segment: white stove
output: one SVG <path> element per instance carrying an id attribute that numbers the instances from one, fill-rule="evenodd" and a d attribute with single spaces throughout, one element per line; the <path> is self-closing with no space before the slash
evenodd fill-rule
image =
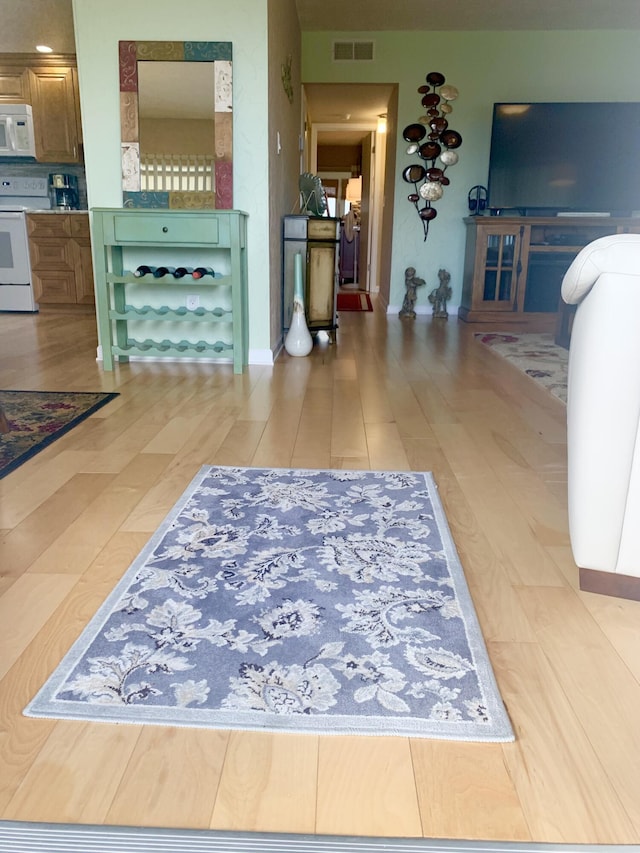
<path id="1" fill-rule="evenodd" d="M 51 202 L 48 195 L 48 179 L 43 177 L 0 176 L 0 311 L 19 311 L 34 312 L 38 310 L 34 297 L 29 253 L 25 211 L 51 208 Z"/>

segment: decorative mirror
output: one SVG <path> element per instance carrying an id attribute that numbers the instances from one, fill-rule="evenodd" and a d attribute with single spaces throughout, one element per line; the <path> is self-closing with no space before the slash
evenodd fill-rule
<path id="1" fill-rule="evenodd" d="M 232 209 L 233 205 L 232 135 L 232 46 L 230 42 L 189 42 L 121 41 L 119 45 L 120 97 L 123 207 Z"/>

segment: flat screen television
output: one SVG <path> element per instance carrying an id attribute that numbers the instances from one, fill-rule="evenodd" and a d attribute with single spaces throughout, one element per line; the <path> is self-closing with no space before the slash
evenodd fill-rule
<path id="1" fill-rule="evenodd" d="M 488 185 L 488 207 L 494 212 L 512 210 L 522 215 L 541 215 L 562 212 L 589 212 L 628 216 L 634 211 L 640 211 L 640 102 L 598 103 L 568 103 L 494 103 Z"/>

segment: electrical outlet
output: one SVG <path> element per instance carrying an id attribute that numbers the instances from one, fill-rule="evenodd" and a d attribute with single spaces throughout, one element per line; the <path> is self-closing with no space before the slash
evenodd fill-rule
<path id="1" fill-rule="evenodd" d="M 194 310 L 198 308 L 200 303 L 200 299 L 199 295 L 191 294 L 186 296 L 186 308 L 189 310 Z"/>

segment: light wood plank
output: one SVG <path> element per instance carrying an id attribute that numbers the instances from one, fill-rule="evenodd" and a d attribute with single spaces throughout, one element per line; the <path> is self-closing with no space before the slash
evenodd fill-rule
<path id="1" fill-rule="evenodd" d="M 272 734 L 257 732 L 231 732 L 210 828 L 229 830 L 247 830 L 259 832 L 289 832 L 308 833 L 314 831 L 318 755 L 318 738 L 310 735 Z"/>
<path id="2" fill-rule="evenodd" d="M 26 465 L 18 469 L 15 474 L 23 472 L 28 476 L 21 478 L 12 476 L 11 485 L 5 480 L 0 482 L 0 526 L 7 529 L 15 527 L 66 483 L 75 474 L 86 473 L 86 467 L 95 454 L 89 451 L 63 451 L 35 469 Z"/>
<path id="3" fill-rule="evenodd" d="M 85 574 L 78 580 L 47 622 L 0 682 L 0 732 L 5 736 L 0 739 L 0 813 L 12 798 L 55 725 L 55 721 L 25 718 L 22 711 L 57 665 L 143 545 L 144 537 L 129 534 L 114 537 Z M 1 627 L 11 633 L 16 621 L 20 621 L 21 615 L 19 611 Z M 94 767 L 96 773 L 100 767 Z"/>
<path id="4" fill-rule="evenodd" d="M 193 828 L 207 828 L 210 823 L 212 798 L 217 790 L 228 737 L 227 732 L 188 728 L 170 728 L 158 726 L 150 726 L 143 729 L 114 797 L 113 802 L 106 816 L 106 823 L 120 825 L 137 825 L 139 811 L 144 810 L 146 826 L 187 826 Z"/>
<path id="5" fill-rule="evenodd" d="M 252 460 L 254 466 L 289 467 L 292 453 L 296 440 L 304 397 L 304 394 L 297 397 L 276 400 L 272 416 L 264 429 Z"/>
<path id="6" fill-rule="evenodd" d="M 392 423 L 366 424 L 365 431 L 371 470 L 394 470 L 403 471 L 410 470 L 409 464 L 402 440 L 396 424 Z"/>
<path id="7" fill-rule="evenodd" d="M 518 642 L 535 642 L 535 635 L 528 621 L 515 589 L 508 581 L 509 573 L 500 560 L 467 502 L 462 489 L 457 481 L 444 478 L 439 482 L 439 494 L 446 512 L 447 519 L 473 600 L 485 639 Z"/>
<path id="8" fill-rule="evenodd" d="M 504 748 L 505 759 L 533 838 L 545 837 L 549 841 L 559 843 L 619 843 L 636 835 L 638 830 L 630 818 L 596 754 L 579 720 L 576 707 L 570 703 L 545 654 L 536 644 L 492 644 L 492 658 L 497 677 L 516 735 L 515 745 Z"/>
<path id="9" fill-rule="evenodd" d="M 60 536 L 64 534 L 67 529 L 83 511 L 112 481 L 113 475 L 87 475 L 79 474 L 69 480 L 49 498 L 39 503 L 37 508 L 6 535 L 0 543 L 0 562 L 4 573 L 17 577 L 28 568 L 32 569 L 36 560 Z M 60 567 L 53 567 L 53 571 L 57 571 Z"/>
<path id="10" fill-rule="evenodd" d="M 6 593 L 0 597 L 0 625 L 13 628 L 5 631 L 0 636 L 0 680 L 4 676 L 19 656 L 33 639 L 46 621 L 76 583 L 77 576 L 60 574 L 40 575 L 27 573 L 18 579 Z"/>
<path id="11" fill-rule="evenodd" d="M 384 737 L 340 737 L 321 737 L 319 751 L 317 818 L 316 831 L 325 834 L 390 836 L 422 836 L 422 830 L 409 743 L 409 739 Z"/>
<path id="12" fill-rule="evenodd" d="M 97 556 L 148 488 L 154 484 L 167 466 L 170 458 L 165 455 L 139 455 L 118 475 L 108 485 L 67 528 L 63 536 L 59 536 L 33 563 L 29 572 L 67 572 L 78 573 L 84 571 Z"/>
<path id="13" fill-rule="evenodd" d="M 526 841 L 531 838 L 518 796 L 505 764 L 503 752 L 504 747 L 498 744 L 448 743 L 438 741 L 412 739 L 411 746 L 424 836 L 435 838 L 461 838 L 461 830 L 467 833 L 466 837 L 481 840 L 502 840 L 505 834 L 512 840 Z M 470 825 L 474 835 L 468 834 Z"/>
<path id="14" fill-rule="evenodd" d="M 141 733 L 141 727 L 129 725 L 116 727 L 97 724 L 70 722 L 57 722 L 6 809 L 5 818 L 9 820 L 27 820 L 36 809 L 42 822 L 104 823 L 125 769 Z M 94 772 L 97 766 L 101 772 Z"/>
<path id="15" fill-rule="evenodd" d="M 249 466 L 251 463 L 265 426 L 264 422 L 244 421 L 236 421 L 234 425 L 228 432 L 219 448 L 212 459 L 208 460 L 211 464 Z"/>
<path id="16" fill-rule="evenodd" d="M 177 417 L 171 419 L 151 440 L 142 450 L 143 453 L 158 454 L 170 454 L 174 455 L 180 452 L 193 434 L 201 430 L 204 419 L 204 415 L 197 418 Z"/>
<path id="17" fill-rule="evenodd" d="M 218 450 L 235 422 L 230 409 L 222 407 L 208 421 L 207 428 L 202 435 L 197 434 L 184 446 L 179 454 L 173 457 L 159 480 L 153 485 L 133 508 L 119 529 L 123 531 L 137 531 L 151 533 L 156 529 L 185 490 L 204 462 L 208 462 L 214 459 Z"/>
<path id="18" fill-rule="evenodd" d="M 297 433 L 291 459 L 291 466 L 300 468 L 313 467 L 328 468 L 331 463 L 331 433 L 333 398 L 332 388 L 322 386 L 309 388 L 305 396 Z"/>
<path id="19" fill-rule="evenodd" d="M 358 387 L 356 381 L 346 381 L 341 378 L 335 380 L 332 413 L 332 429 L 331 454 L 335 457 L 344 457 L 367 458 L 368 454 L 362 409 L 360 401 Z"/>
<path id="20" fill-rule="evenodd" d="M 579 591 L 579 583 L 578 570 L 573 559 L 570 546 L 547 548 L 550 554 L 563 573 L 569 584 L 577 593 L 583 606 L 589 612 L 636 680 L 640 684 L 640 662 L 638 628 L 640 624 L 640 602 Z"/>
<path id="21" fill-rule="evenodd" d="M 640 763 L 631 764 L 624 759 L 629 755 L 640 755 L 640 728 L 637 724 L 640 705 L 640 684 L 629 676 L 626 666 L 605 636 L 595 625 L 594 621 L 573 591 L 545 588 L 523 589 L 518 593 L 538 636 L 542 648 L 562 684 L 576 715 L 617 794 L 627 811 L 640 837 L 640 804 L 636 795 L 640 784 Z"/>

